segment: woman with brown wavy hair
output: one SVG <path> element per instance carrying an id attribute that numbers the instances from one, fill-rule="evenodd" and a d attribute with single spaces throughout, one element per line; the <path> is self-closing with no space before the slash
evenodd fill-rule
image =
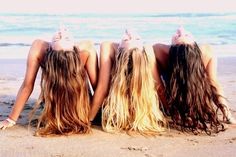
<path id="1" fill-rule="evenodd" d="M 44 136 L 53 135 L 66 135 L 74 133 L 90 133 L 90 123 L 88 117 L 90 106 L 88 83 L 87 78 L 87 73 L 94 89 L 96 89 L 98 68 L 97 63 L 97 55 L 92 43 L 89 41 L 83 41 L 76 44 L 73 40 L 67 29 L 63 28 L 58 31 L 53 37 L 52 42 L 48 42 L 40 40 L 35 40 L 33 43 L 28 55 L 27 64 L 27 68 L 25 78 L 19 91 L 12 111 L 7 119 L 0 124 L 0 128 L 3 129 L 13 126 L 17 120 L 23 108 L 25 103 L 33 90 L 34 84 L 39 67 L 42 69 L 41 84 L 41 92 L 38 100 L 36 104 L 35 109 L 41 104 L 43 104 L 43 110 L 38 120 L 38 124 L 36 132 L 36 135 Z"/>
<path id="2" fill-rule="evenodd" d="M 163 115 L 159 108 L 159 103 L 156 90 L 155 77 L 157 76 L 155 72 L 155 61 L 152 47 L 144 46 L 140 38 L 137 34 L 130 31 L 126 31 L 121 43 L 105 42 L 101 44 L 100 72 L 98 86 L 94 94 L 92 108 L 90 114 L 90 120 L 93 120 L 100 106 L 102 105 L 102 126 L 105 131 L 110 132 L 117 132 L 121 131 L 136 132 L 146 135 L 153 135 L 164 131 L 165 120 Z"/>
<path id="3" fill-rule="evenodd" d="M 173 37 L 171 46 L 160 44 L 156 44 L 153 46 L 158 65 L 158 72 L 160 76 L 158 80 L 159 86 L 158 92 L 166 112 L 171 116 L 175 126 L 180 126 L 184 130 L 190 130 L 196 133 L 202 130 L 206 132 L 207 134 L 216 133 L 225 128 L 219 118 L 218 110 L 222 112 L 223 121 L 224 120 L 229 123 L 236 123 L 230 112 L 225 99 L 223 96 L 223 92 L 216 78 L 216 61 L 210 49 L 210 47 L 205 45 L 200 48 L 197 44 L 190 33 L 181 28 L 180 28 Z M 166 90 L 162 81 L 163 79 L 166 85 Z"/>

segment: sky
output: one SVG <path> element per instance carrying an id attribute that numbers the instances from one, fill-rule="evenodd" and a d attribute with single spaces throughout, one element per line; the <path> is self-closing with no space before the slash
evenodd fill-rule
<path id="1" fill-rule="evenodd" d="M 0 13 L 63 13 L 122 13 L 165 13 L 188 12 L 236 12 L 236 7 L 235 0 L 8 0 L 1 4 L 0 9 Z"/>

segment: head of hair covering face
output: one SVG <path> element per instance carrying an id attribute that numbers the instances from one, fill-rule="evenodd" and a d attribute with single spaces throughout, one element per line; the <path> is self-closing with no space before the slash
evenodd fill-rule
<path id="1" fill-rule="evenodd" d="M 143 49 L 143 43 L 140 36 L 139 37 L 138 33 L 132 30 L 130 30 L 126 29 L 121 41 L 119 44 L 120 49 L 121 48 L 128 49 L 136 48 Z"/>
<path id="2" fill-rule="evenodd" d="M 178 28 L 176 32 L 172 37 L 172 45 L 176 45 L 185 44 L 193 45 L 195 42 L 193 35 L 189 32 L 187 31 L 182 27 L 181 27 L 179 28 Z"/>

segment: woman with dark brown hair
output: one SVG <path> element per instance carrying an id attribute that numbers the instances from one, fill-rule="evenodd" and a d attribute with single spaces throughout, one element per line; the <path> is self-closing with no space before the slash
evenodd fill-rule
<path id="1" fill-rule="evenodd" d="M 236 123 L 230 112 L 223 94 L 223 92 L 217 80 L 216 73 L 216 61 L 209 46 L 207 45 L 200 47 L 197 44 L 190 33 L 181 28 L 180 27 L 172 39 L 172 45 L 156 44 L 153 46 L 158 65 L 158 70 L 159 76 L 158 82 L 159 86 L 158 91 L 159 96 L 167 114 L 171 116 L 175 126 L 180 126 L 184 130 L 188 129 L 196 133 L 202 130 L 206 132 L 207 134 L 216 133 L 225 128 L 219 118 L 218 110 L 222 112 L 223 120 L 228 123 Z"/>
<path id="2" fill-rule="evenodd" d="M 40 104 L 43 104 L 43 110 L 38 120 L 38 124 L 36 132 L 36 135 L 44 136 L 55 135 L 66 135 L 74 133 L 86 133 L 90 132 L 90 124 L 88 115 L 90 107 L 90 102 L 87 76 L 88 76 L 94 90 L 97 84 L 98 67 L 97 62 L 97 56 L 96 51 L 93 45 L 90 41 L 82 41 L 76 44 L 67 29 L 63 28 L 58 31 L 53 37 L 52 42 L 48 42 L 40 40 L 35 40 L 32 45 L 27 60 L 27 68 L 24 80 L 19 91 L 11 113 L 10 113 L 8 118 L 0 123 L 0 129 L 4 129 L 13 126 L 16 122 L 27 100 L 32 92 L 39 67 L 42 69 L 41 84 L 41 92 L 38 100 L 35 106 L 35 110 Z"/>

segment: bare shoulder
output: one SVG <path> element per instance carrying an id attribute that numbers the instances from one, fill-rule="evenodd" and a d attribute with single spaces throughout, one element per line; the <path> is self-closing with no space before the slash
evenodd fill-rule
<path id="1" fill-rule="evenodd" d="M 104 41 L 101 43 L 101 47 L 109 49 L 114 49 L 114 50 L 118 48 L 118 43 L 110 41 Z"/>
<path id="2" fill-rule="evenodd" d="M 31 59 L 36 59 L 40 61 L 42 60 L 45 54 L 46 53 L 49 46 L 49 43 L 46 41 L 39 39 L 35 39 L 37 40 L 34 40 L 30 49 L 28 58 Z"/>
<path id="3" fill-rule="evenodd" d="M 212 54 L 212 49 L 211 45 L 207 44 L 203 44 L 199 46 L 202 52 L 203 53 Z"/>
<path id="4" fill-rule="evenodd" d="M 46 51 L 49 46 L 49 43 L 46 41 L 39 39 L 37 39 L 33 41 L 31 49 L 32 48 L 40 50 L 45 50 Z"/>
<path id="5" fill-rule="evenodd" d="M 81 52 L 87 52 L 94 51 L 95 47 L 94 49 L 94 42 L 90 40 L 82 40 L 84 41 L 76 42 L 75 44 L 76 48 Z"/>
<path id="6" fill-rule="evenodd" d="M 153 46 L 149 44 L 145 44 L 144 47 L 144 49 L 148 56 L 153 57 L 155 55 Z"/>
<path id="7" fill-rule="evenodd" d="M 152 51 L 153 53 L 153 46 L 149 44 L 145 44 L 144 47 L 146 51 Z"/>
<path id="8" fill-rule="evenodd" d="M 118 47 L 119 44 L 115 42 L 107 41 L 105 41 L 101 43 L 101 55 L 106 58 L 109 57 L 112 59 L 116 58 L 115 57 L 116 49 L 117 51 Z"/>
<path id="9" fill-rule="evenodd" d="M 204 60 L 209 60 L 214 57 L 212 56 L 214 55 L 212 49 L 212 47 L 208 44 L 203 44 L 199 46 L 200 50 L 201 50 L 202 54 Z"/>
<path id="10" fill-rule="evenodd" d="M 169 51 L 170 45 L 163 44 L 159 43 L 157 43 L 153 45 L 153 49 L 156 55 L 156 53 L 168 53 Z"/>
<path id="11" fill-rule="evenodd" d="M 159 43 L 155 44 L 153 46 L 155 56 L 159 64 L 161 64 L 164 68 L 165 66 L 168 61 L 169 53 L 170 45 L 163 44 Z"/>

